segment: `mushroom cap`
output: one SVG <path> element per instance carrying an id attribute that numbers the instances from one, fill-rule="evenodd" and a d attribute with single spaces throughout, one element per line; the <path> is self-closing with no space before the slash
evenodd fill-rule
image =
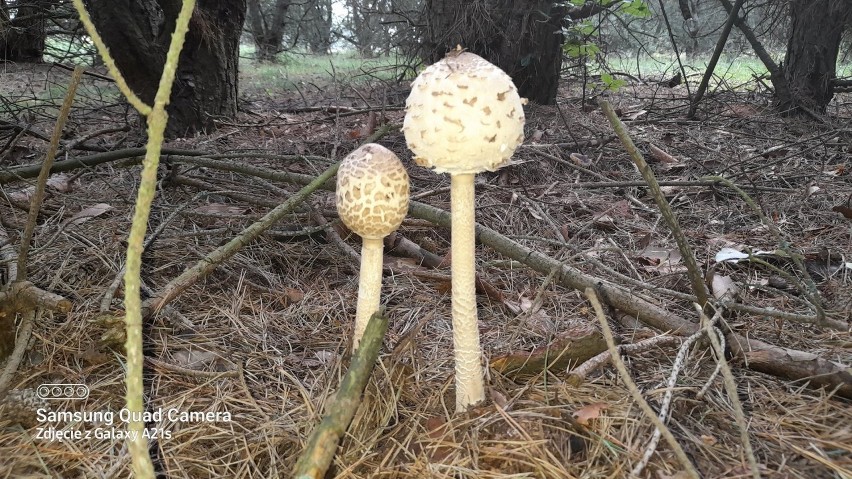
<path id="1" fill-rule="evenodd" d="M 378 144 L 372 143 L 361 146 L 352 152 L 342 161 L 337 174 L 336 203 L 339 216 L 345 225 L 363 238 L 372 239 L 381 239 L 397 229 L 407 214 L 409 202 L 409 177 L 399 158 L 390 150 Z"/>
<path id="2" fill-rule="evenodd" d="M 525 120 L 523 109 L 526 99 L 521 99 L 510 77 L 500 69 L 477 55 L 467 52 L 450 52 L 445 58 L 425 69 L 414 81 L 407 101 L 403 130 L 408 146 L 415 154 L 415 161 L 418 165 L 432 168 L 439 173 L 476 173 L 495 170 L 506 164 L 524 137 L 523 129 Z"/>

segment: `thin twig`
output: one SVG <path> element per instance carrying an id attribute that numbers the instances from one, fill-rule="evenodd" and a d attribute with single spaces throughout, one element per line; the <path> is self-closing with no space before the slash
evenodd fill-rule
<path id="1" fill-rule="evenodd" d="M 756 459 L 749 438 L 747 425 L 734 378 L 725 356 L 725 349 L 715 334 L 723 335 L 720 330 L 712 331 L 714 321 L 707 318 L 700 306 L 696 305 L 696 309 L 701 318 L 703 329 L 710 340 L 712 346 L 717 360 L 720 366 L 725 386 L 734 414 L 735 420 L 740 432 L 740 439 L 748 462 L 750 467 L 753 479 L 759 479 L 761 477 Z"/>
<path id="2" fill-rule="evenodd" d="M 617 350 L 613 335 L 603 311 L 602 307 L 594 288 L 586 288 L 585 293 L 593 307 L 605 337 L 613 363 L 618 371 L 621 378 L 624 382 L 634 400 L 646 415 L 661 433 L 675 454 L 688 476 L 692 479 L 700 479 L 700 475 L 670 431 L 647 403 L 629 373 Z"/>
<path id="3" fill-rule="evenodd" d="M 95 45 L 99 53 L 110 73 L 113 77 L 119 89 L 133 107 L 143 115 L 148 116 L 152 111 L 152 107 L 144 103 L 133 91 L 129 86 L 118 68 L 109 52 L 108 48 L 99 34 L 86 9 L 82 0 L 72 0 L 74 6 L 79 14 L 81 22 L 84 26 L 90 38 Z M 169 94 L 171 90 L 171 84 L 168 87 Z"/>
<path id="4" fill-rule="evenodd" d="M 618 118 L 611 106 L 606 100 L 598 98 L 599 104 L 622 143 L 648 185 L 652 195 L 662 215 L 670 229 L 681 253 L 693 291 L 702 307 L 706 306 L 709 298 L 703 275 L 697 264 L 695 257 L 674 213 L 662 192 L 651 169 L 645 161 L 643 157 L 636 147 L 624 126 Z"/>
<path id="5" fill-rule="evenodd" d="M 659 409 L 659 419 L 663 424 L 667 421 L 669 409 L 674 395 L 674 390 L 680 370 L 685 366 L 688 354 L 693 344 L 701 338 L 704 333 L 703 331 L 698 331 L 686 339 L 681 345 L 672 365 L 672 369 L 667 381 L 664 396 Z M 649 442 L 641 459 L 634 467 L 631 473 L 634 477 L 639 477 L 656 450 L 660 438 L 663 433 L 662 429 L 656 428 Z"/>
<path id="6" fill-rule="evenodd" d="M 65 97 L 56 122 L 47 153 L 40 172 L 31 201 L 28 218 L 22 236 L 18 258 L 18 280 L 23 281 L 27 279 L 27 265 L 28 255 L 38 216 L 44 197 L 45 189 L 50 172 L 59 144 L 64 127 L 69 115 L 83 71 L 82 67 L 77 66 L 72 74 Z"/>
<path id="7" fill-rule="evenodd" d="M 3 372 L 0 376 L 0 400 L 5 396 L 9 385 L 26 352 L 33 329 L 36 320 L 40 319 L 42 314 L 43 309 L 37 309 L 34 311 L 28 311 L 23 313 L 18 335 L 13 352 L 9 357 Z"/>

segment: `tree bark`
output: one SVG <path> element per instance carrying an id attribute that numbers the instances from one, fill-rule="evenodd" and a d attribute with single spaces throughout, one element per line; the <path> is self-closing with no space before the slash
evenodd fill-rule
<path id="1" fill-rule="evenodd" d="M 833 96 L 832 83 L 836 76 L 836 67 L 841 39 L 845 28 L 852 19 L 852 0 L 794 0 L 790 2 L 791 28 L 785 60 L 784 73 L 790 88 L 790 95 L 778 98 L 778 107 L 783 111 L 788 111 L 805 108 L 815 112 L 825 112 L 827 106 Z"/>
<path id="2" fill-rule="evenodd" d="M 238 45 L 246 10 L 245 0 L 199 0 L 192 18 L 180 60 L 171 99 L 168 108 L 169 120 L 166 135 L 170 137 L 184 136 L 215 129 L 215 118 L 232 118 L 237 112 L 237 91 Z M 153 103 L 180 4 L 179 0 L 88 0 L 88 7 L 97 28 L 110 50 L 120 70 L 131 88 L 147 103 Z"/>
<path id="3" fill-rule="evenodd" d="M 45 24 L 46 12 L 53 0 L 21 0 L 15 3 L 15 18 L 10 19 L 10 15 L 6 9 L 0 9 L 0 59 L 7 61 L 20 62 L 42 62 L 45 45 L 46 33 Z"/>
<path id="4" fill-rule="evenodd" d="M 452 0 L 427 0 L 427 29 L 424 55 L 431 62 L 438 61 L 449 51 L 459 45 L 497 65 L 511 76 L 521 96 L 540 104 L 555 104 L 562 59 L 562 43 L 561 24 L 566 11 L 555 6 L 553 2 L 541 0 L 479 0 L 468 2 L 460 2 Z"/>
<path id="5" fill-rule="evenodd" d="M 304 35 L 311 53 L 325 55 L 329 53 L 332 42 L 331 36 L 332 26 L 332 7 L 331 0 L 313 0 L 307 7 L 307 11 L 301 23 L 300 28 Z"/>
<path id="6" fill-rule="evenodd" d="M 287 17 L 287 12 L 291 4 L 291 0 L 276 0 L 273 6 L 272 12 L 263 12 L 260 0 L 248 0 L 248 15 L 252 37 L 256 48 L 256 58 L 260 61 L 270 62 L 275 60 L 277 54 L 282 51 L 282 44 Z M 270 17 L 269 23 L 265 20 Z"/>
<path id="7" fill-rule="evenodd" d="M 786 78 L 782 67 L 775 63 L 775 62 L 759 40 L 754 32 L 743 18 L 736 14 L 734 19 L 734 23 L 740 30 L 751 46 L 755 53 L 767 69 L 770 75 L 770 81 L 775 90 L 775 96 L 776 100 L 793 98 Z M 733 5 L 727 0 L 719 0 L 726 12 L 730 15 L 733 10 Z"/>

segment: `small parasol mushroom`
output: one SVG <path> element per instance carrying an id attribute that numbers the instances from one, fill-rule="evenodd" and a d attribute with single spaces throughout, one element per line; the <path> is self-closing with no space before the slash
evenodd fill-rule
<path id="1" fill-rule="evenodd" d="M 407 214 L 409 201 L 409 178 L 404 166 L 393 152 L 380 145 L 372 143 L 359 147 L 343 160 L 337 174 L 336 202 L 339 215 L 344 224 L 362 238 L 362 244 L 359 287 L 353 343 L 353 351 L 357 349 L 369 319 L 379 309 L 382 277 L 383 238 L 396 230 Z"/>

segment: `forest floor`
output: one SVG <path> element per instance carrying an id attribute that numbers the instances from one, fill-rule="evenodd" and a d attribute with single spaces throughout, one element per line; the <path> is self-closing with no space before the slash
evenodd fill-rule
<path id="1" fill-rule="evenodd" d="M 621 344 L 667 338 L 622 356 L 644 399 L 658 412 L 671 392 L 668 428 L 704 478 L 752 477 L 735 415 L 743 411 L 753 455 L 763 478 L 852 479 L 852 338 L 847 330 L 809 324 L 817 302 L 833 324 L 849 324 L 852 313 L 852 96 L 839 94 L 824 121 L 778 116 L 763 92 L 715 92 L 703 101 L 696 121 L 683 120 L 688 107 L 685 87 L 632 83 L 607 96 L 656 175 L 712 291 L 726 302 L 725 327 L 739 335 L 804 353 L 811 363 L 834 362 L 840 387 L 812 388 L 810 382 L 763 372 L 740 355 L 729 356 L 741 408 L 732 403 L 707 344 L 690 349 L 685 361 L 675 358 L 686 337 L 669 334 L 608 308 L 606 314 Z M 449 268 L 424 266 L 403 248 L 386 250 L 383 300 L 390 323 L 383 349 L 359 409 L 327 478 L 623 478 L 639 464 L 655 430 L 612 365 L 602 364 L 579 377 L 568 375 L 579 364 L 543 361 L 549 368 L 499 366 L 575 342 L 591 350 L 585 359 L 606 350 L 595 314 L 583 293 L 479 243 L 477 263 L 485 294 L 478 296 L 483 349 L 488 362 L 488 405 L 455 415 Z M 145 325 L 147 408 L 191 412 L 229 412 L 230 420 L 189 421 L 165 417 L 148 425 L 162 431 L 152 447 L 155 464 L 168 477 L 287 477 L 345 372 L 356 301 L 359 241 L 338 223 L 332 193 L 318 190 L 279 223 L 177 298 Z M 583 273 L 615 284 L 675 317 L 698 323 L 682 255 L 652 196 L 600 109 L 566 81 L 556 106 L 528 106 L 526 140 L 508 167 L 477 177 L 477 222 Z M 165 155 L 150 220 L 151 240 L 143 256 L 143 297 L 149 297 L 303 187 L 280 173 L 315 176 L 354 149 L 381 124 L 401 125 L 407 86 L 377 81 L 273 93 L 259 88 L 242 93 L 240 117 L 207 135 L 166 142 L 166 146 L 190 153 Z M 31 391 L 46 383 L 82 383 L 90 389 L 87 400 L 50 401 L 50 411 L 118 411 L 124 406 L 122 267 L 139 176 L 139 158 L 129 153 L 114 161 L 52 175 L 29 257 L 29 281 L 74 302 L 70 314 L 39 313 L 27 353 L 11 384 L 12 391 Z M 30 412 L 0 414 L 0 477 L 129 477 L 130 461 L 125 442 L 116 436 L 96 437 L 94 431 L 124 430 L 119 419 L 51 422 Z M 5 121 L 32 125 L 33 136 L 0 124 L 0 174 L 40 162 L 70 73 L 59 69 L 6 69 L 0 76 Z M 77 147 L 60 152 L 57 162 L 145 145 L 138 118 L 118 101 L 108 82 L 86 76 L 62 141 Z M 401 132 L 394 128 L 378 140 L 409 166 L 412 199 L 449 210 L 449 179 L 414 165 Z M 0 227 L 15 246 L 26 221 L 33 177 L 0 181 Z M 440 256 L 448 255 L 450 230 L 410 216 L 396 235 Z M 662 439 L 639 478 L 688 478 L 669 444 Z M 92 437 L 60 441 L 38 438 L 40 428 L 89 432 Z M 742 188 L 767 218 L 766 223 L 735 190 L 701 178 L 720 174 Z M 750 260 L 724 261 L 720 254 L 754 253 Z M 804 272 L 796 267 L 790 253 L 801 253 Z M 204 164 L 185 159 L 222 155 Z M 671 388 L 666 383 L 676 367 L 680 371 Z"/>

